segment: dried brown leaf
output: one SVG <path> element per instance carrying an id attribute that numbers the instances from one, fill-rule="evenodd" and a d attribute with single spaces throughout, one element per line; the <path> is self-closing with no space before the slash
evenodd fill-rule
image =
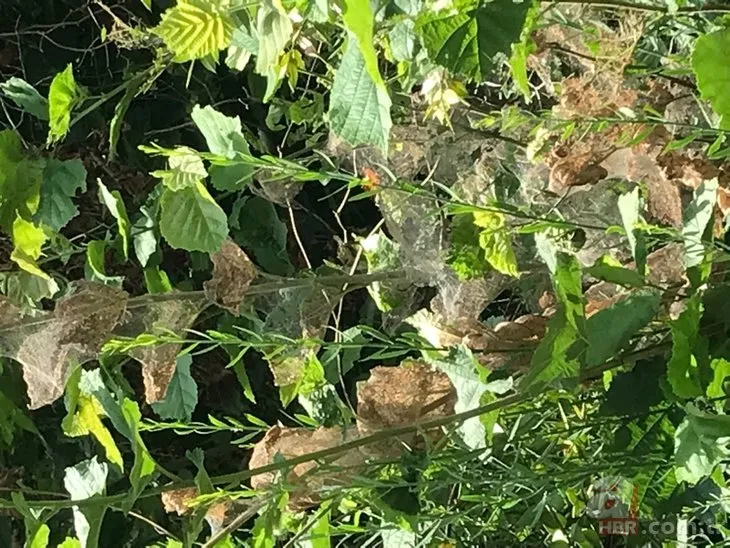
<path id="1" fill-rule="evenodd" d="M 34 409 L 52 403 L 63 394 L 67 376 L 72 365 L 79 364 L 95 358 L 102 343 L 110 337 L 112 331 L 121 319 L 125 310 L 128 296 L 123 290 L 103 285 L 80 281 L 72 286 L 73 293 L 59 300 L 54 312 L 27 318 L 4 297 L 0 298 L 0 353 L 21 363 L 30 401 L 29 408 Z"/>
<path id="2" fill-rule="evenodd" d="M 181 516 L 185 514 L 191 510 L 191 506 L 187 504 L 198 496 L 198 490 L 194 487 L 189 488 L 182 488 L 165 491 L 161 494 L 161 498 L 165 512 L 170 513 L 175 513 Z"/>
<path id="3" fill-rule="evenodd" d="M 256 269 L 254 265 L 242 249 L 229 239 L 223 243 L 222 248 L 211 256 L 214 267 L 212 279 L 204 283 L 206 297 L 212 302 L 238 316 L 242 302 L 251 283 L 256 278 Z"/>

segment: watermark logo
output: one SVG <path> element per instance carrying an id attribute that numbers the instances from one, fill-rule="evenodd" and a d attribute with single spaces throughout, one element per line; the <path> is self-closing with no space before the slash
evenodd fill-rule
<path id="1" fill-rule="evenodd" d="M 637 484 L 625 478 L 618 476 L 601 478 L 592 485 L 587 508 L 589 515 L 598 519 L 600 535 L 635 535 L 639 533 L 638 511 L 639 489 Z"/>

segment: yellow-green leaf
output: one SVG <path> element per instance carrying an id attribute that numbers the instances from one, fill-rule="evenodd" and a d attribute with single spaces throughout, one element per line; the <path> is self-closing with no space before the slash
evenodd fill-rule
<path id="1" fill-rule="evenodd" d="M 48 143 L 54 143 L 64 138 L 70 127 L 70 116 L 73 109 L 82 97 L 81 91 L 77 85 L 73 73 L 73 69 L 70 63 L 63 72 L 56 74 L 51 84 L 48 97 L 49 107 L 49 124 Z"/>
<path id="2" fill-rule="evenodd" d="M 42 247 L 47 239 L 43 229 L 24 219 L 19 214 L 13 224 L 12 232 L 14 247 L 11 258 L 22 269 L 32 274 L 47 279 L 51 278 L 37 266 L 36 261 L 42 254 Z"/>
<path id="3" fill-rule="evenodd" d="M 154 29 L 155 33 L 161 37 L 169 49 L 175 54 L 174 61 L 179 62 L 184 62 L 202 58 L 213 55 L 217 58 L 218 52 L 230 45 L 235 23 L 226 9 L 225 3 L 215 0 L 179 0 L 176 6 L 167 10 L 163 15 L 160 24 Z"/>
<path id="4" fill-rule="evenodd" d="M 518 276 L 518 267 L 516 257 L 512 245 L 512 239 L 508 228 L 505 223 L 504 215 L 498 212 L 484 211 L 474 212 L 474 224 L 483 229 L 480 233 L 479 238 L 480 247 L 485 250 L 485 257 L 495 270 L 501 273 L 512 276 Z"/>
<path id="5" fill-rule="evenodd" d="M 104 414 L 102 407 L 99 403 L 93 396 L 81 395 L 78 400 L 77 409 L 69 427 L 65 432 L 68 436 L 77 437 L 92 434 L 105 450 L 107 459 L 112 463 L 123 469 L 123 460 L 120 452 L 110 432 L 103 423 L 101 418 Z"/>

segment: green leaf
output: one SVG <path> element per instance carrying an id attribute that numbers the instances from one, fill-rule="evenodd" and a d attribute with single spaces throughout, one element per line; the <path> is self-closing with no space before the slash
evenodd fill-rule
<path id="1" fill-rule="evenodd" d="M 81 395 L 76 403 L 76 407 L 75 412 L 71 418 L 64 426 L 64 433 L 71 437 L 75 437 L 87 435 L 92 435 L 105 450 L 106 457 L 111 463 L 117 465 L 122 471 L 124 467 L 122 456 L 111 434 L 102 421 L 103 411 L 98 402 L 92 396 L 86 395 Z"/>
<path id="2" fill-rule="evenodd" d="M 352 39 L 357 42 L 358 48 L 361 55 L 368 75 L 378 88 L 385 90 L 385 85 L 379 71 L 378 64 L 378 57 L 374 45 L 374 15 L 369 0 L 344 0 L 344 12 L 342 16 L 346 28 L 350 34 Z"/>
<path id="3" fill-rule="evenodd" d="M 678 319 L 670 322 L 672 337 L 672 354 L 667 367 L 667 374 L 668 380 L 675 394 L 680 398 L 687 399 L 698 397 L 705 393 L 701 384 L 699 368 L 706 354 L 706 343 L 703 336 L 699 332 L 699 325 L 703 308 L 698 296 L 694 296 L 686 301 L 685 309 L 680 315 Z"/>
<path id="4" fill-rule="evenodd" d="M 50 536 L 50 530 L 49 526 L 45 524 L 41 524 L 35 532 L 32 537 L 26 540 L 26 546 L 29 548 L 47 548 L 49 542 Z"/>
<path id="5" fill-rule="evenodd" d="M 130 234 L 130 222 L 127 213 L 125 204 L 119 191 L 111 191 L 98 179 L 100 198 L 117 222 L 118 233 L 121 239 L 121 245 L 124 261 L 128 260 L 128 253 Z"/>
<path id="6" fill-rule="evenodd" d="M 509 65 L 511 74 L 516 87 L 523 96 L 526 102 L 530 102 L 531 91 L 527 71 L 527 57 L 536 49 L 533 42 L 529 42 L 523 41 L 512 45 L 512 53 L 509 60 Z"/>
<path id="7" fill-rule="evenodd" d="M 466 280 L 481 277 L 490 270 L 490 264 L 479 244 L 480 231 L 474 223 L 473 215 L 455 215 L 451 224 L 451 245 L 447 262 L 461 280 Z"/>
<path id="8" fill-rule="evenodd" d="M 164 186 L 169 189 L 175 191 L 194 186 L 199 182 L 203 181 L 208 175 L 202 160 L 194 151 L 190 150 L 188 154 L 183 153 L 170 156 L 168 159 L 168 169 L 164 170 L 156 170 L 150 173 L 153 176 L 161 179 Z"/>
<path id="9" fill-rule="evenodd" d="M 730 376 L 730 361 L 723 359 L 717 359 L 712 361 L 711 366 L 713 373 L 713 378 L 706 390 L 706 396 L 711 399 L 718 398 L 726 398 L 726 392 L 724 388 L 725 379 Z M 720 409 L 723 405 L 723 402 L 718 402 Z"/>
<path id="10" fill-rule="evenodd" d="M 585 272 L 588 275 L 603 281 L 620 285 L 631 288 L 639 288 L 645 286 L 645 281 L 644 277 L 636 271 L 619 266 L 615 266 L 603 261 L 597 261 L 594 265 L 586 269 Z"/>
<path id="11" fill-rule="evenodd" d="M 43 173 L 40 202 L 35 218 L 55 231 L 59 231 L 72 219 L 78 214 L 78 209 L 72 199 L 78 191 L 85 192 L 87 173 L 83 163 L 77 159 L 62 161 L 54 159 L 48 159 Z"/>
<path id="12" fill-rule="evenodd" d="M 77 85 L 73 73 L 73 68 L 70 63 L 65 70 L 55 75 L 50 87 L 48 96 L 49 110 L 49 124 L 48 143 L 54 143 L 64 138 L 70 127 L 70 117 L 73 109 L 83 96 L 81 89 Z"/>
<path id="13" fill-rule="evenodd" d="M 65 468 L 64 485 L 72 500 L 84 500 L 105 493 L 108 470 L 106 464 L 98 462 L 95 456 L 92 460 L 81 461 L 77 466 Z M 81 508 L 73 507 L 75 533 L 83 548 L 97 548 L 102 522 L 107 509 L 107 505 L 99 504 L 97 505 L 87 505 Z"/>
<path id="14" fill-rule="evenodd" d="M 702 237 L 706 227 L 711 218 L 716 199 L 716 195 L 718 184 L 717 179 L 704 181 L 694 192 L 692 201 L 684 212 L 684 225 L 682 231 L 682 235 L 684 243 L 684 261 L 685 267 L 689 268 L 699 265 L 703 261 L 705 254 L 705 247 L 702 241 Z"/>
<path id="15" fill-rule="evenodd" d="M 680 482 L 684 481 L 692 485 L 711 475 L 716 466 L 729 455 L 727 445 L 730 440 L 730 416 L 711 415 L 700 411 L 692 404 L 687 404 L 687 416 L 677 429 L 675 436 L 675 451 L 674 455 L 676 479 Z"/>
<path id="16" fill-rule="evenodd" d="M 111 276 L 107 275 L 105 266 L 106 256 L 106 242 L 102 240 L 92 240 L 87 246 L 86 251 L 85 274 L 86 278 L 93 281 L 97 281 L 104 284 L 121 287 L 124 278 L 120 276 Z"/>
<path id="17" fill-rule="evenodd" d="M 109 162 L 113 162 L 116 158 L 116 152 L 118 143 L 121 133 L 123 122 L 130 105 L 133 100 L 140 92 L 147 79 L 147 73 L 142 73 L 135 76 L 127 82 L 127 86 L 124 94 L 115 107 L 114 114 L 110 122 L 109 129 Z"/>
<path id="18" fill-rule="evenodd" d="M 258 46 L 256 64 L 256 72 L 262 75 L 268 75 L 277 64 L 280 56 L 292 35 L 293 27 L 290 19 L 280 0 L 263 0 L 259 5 L 256 26 L 258 41 Z"/>
<path id="19" fill-rule="evenodd" d="M 545 386 L 562 379 L 576 377 L 580 369 L 580 363 L 573 357 L 568 355 L 568 351 L 578 338 L 578 333 L 574 326 L 567 321 L 565 307 L 561 304 L 553 317 L 548 321 L 546 333 L 535 352 L 531 361 L 530 369 L 520 382 L 520 391 L 528 390 L 536 392 Z"/>
<path id="20" fill-rule="evenodd" d="M 359 327 L 355 326 L 341 332 L 338 340 L 340 344 L 347 345 L 347 348 L 341 348 L 336 345 L 328 346 L 324 351 L 321 358 L 321 362 L 325 371 L 325 378 L 330 384 L 335 385 L 355 366 L 355 362 L 360 359 L 360 356 L 363 349 L 361 345 L 367 341 Z"/>
<path id="21" fill-rule="evenodd" d="M 436 359 L 426 358 L 426 360 L 448 376 L 457 393 L 457 401 L 455 405 L 455 414 L 475 409 L 481 405 L 482 396 L 489 387 L 481 380 L 478 370 L 481 367 L 468 348 L 462 344 L 451 349 L 447 357 Z M 486 432 L 484 424 L 479 417 L 474 417 L 462 423 L 459 428 L 459 432 L 465 444 L 474 450 L 486 446 Z"/>
<path id="22" fill-rule="evenodd" d="M 661 298 L 661 293 L 652 289 L 634 291 L 627 297 L 591 316 L 586 322 L 587 342 L 587 350 L 584 362 L 586 366 L 598 366 L 613 357 L 628 344 L 632 336 L 651 321 L 659 310 Z"/>
<path id="23" fill-rule="evenodd" d="M 160 269 L 159 267 L 148 267 L 143 270 L 145 283 L 148 293 L 153 294 L 158 294 L 171 292 L 173 289 L 172 285 L 165 271 Z"/>
<path id="24" fill-rule="evenodd" d="M 198 402 L 198 396 L 197 385 L 190 372 L 190 368 L 192 361 L 190 354 L 185 354 L 177 358 L 176 368 L 168 386 L 166 394 L 163 400 L 152 404 L 153 410 L 163 419 L 171 419 L 176 420 L 189 421 Z"/>
<path id="25" fill-rule="evenodd" d="M 585 333 L 585 301 L 582 289 L 582 278 L 580 265 L 574 256 L 563 253 L 558 253 L 556 258 L 557 262 L 557 267 L 553 277 L 555 292 L 558 301 L 563 305 L 568 323 L 575 329 L 577 333 Z"/>
<path id="26" fill-rule="evenodd" d="M 146 205 L 140 207 L 140 215 L 133 225 L 134 229 L 133 243 L 136 256 L 142 267 L 146 267 L 152 256 L 157 252 L 158 246 L 158 236 L 156 224 L 156 216 Z"/>
<path id="27" fill-rule="evenodd" d="M 384 83 L 373 79 L 368 69 L 366 61 L 355 40 L 348 39 L 340 65 L 335 74 L 330 96 L 329 119 L 330 127 L 334 133 L 352 145 L 367 144 L 374 145 L 387 153 L 390 130 L 392 125 L 390 114 L 391 101 Z"/>
<path id="28" fill-rule="evenodd" d="M 697 84 L 703 99 L 708 100 L 716 113 L 722 117 L 720 129 L 730 129 L 730 69 L 727 63 L 727 53 L 730 49 L 730 29 L 726 29 L 701 36 L 697 39 L 692 57 L 692 67 L 697 79 Z"/>
<path id="29" fill-rule="evenodd" d="M 485 252 L 485 257 L 495 270 L 506 275 L 517 277 L 519 273 L 515 254 L 512 245 L 511 233 L 506 225 L 504 215 L 497 212 L 478 211 L 473 213 L 474 224 L 482 229 L 479 234 L 479 245 Z"/>
<path id="30" fill-rule="evenodd" d="M 192 116 L 194 122 L 205 138 L 209 151 L 229 159 L 234 159 L 238 153 L 250 154 L 249 146 L 242 132 L 241 120 L 237 117 L 229 117 L 222 114 L 209 105 L 201 109 L 197 104 L 193 109 Z M 229 190 L 239 190 L 250 180 L 253 173 L 253 166 L 242 164 L 219 166 L 215 165 L 210 168 L 211 182 L 215 188 L 222 191 Z"/>
<path id="31" fill-rule="evenodd" d="M 210 195 L 202 183 L 196 183 L 196 185 L 179 191 L 165 190 L 161 199 L 160 231 L 172 248 L 192 251 L 202 251 L 212 253 L 218 250 L 228 235 L 227 219 L 225 213 Z"/>
<path id="32" fill-rule="evenodd" d="M 466 11 L 469 5 L 453 10 L 445 9 L 435 13 L 426 12 L 417 23 L 425 46 L 434 62 L 471 80 L 482 82 L 488 78 L 495 67 L 494 56 L 499 53 L 509 54 L 512 44 L 519 42 L 521 33 L 531 2 L 527 1 L 516 3 L 511 0 L 496 0 L 492 2 L 480 2 L 477 8 Z"/>
<path id="33" fill-rule="evenodd" d="M 59 544 L 58 548 L 82 548 L 81 542 L 76 538 L 68 537 L 66 537 L 63 542 Z"/>
<path id="34" fill-rule="evenodd" d="M 0 84 L 0 91 L 22 109 L 31 114 L 39 119 L 46 121 L 49 119 L 49 109 L 48 102 L 45 98 L 41 96 L 35 88 L 23 79 L 15 77 L 12 77 L 5 82 Z"/>
<path id="35" fill-rule="evenodd" d="M 24 219 L 31 219 L 39 207 L 40 196 L 40 189 L 45 162 L 30 157 L 25 153 L 19 134 L 13 130 L 0 130 L 0 226 L 7 232 L 11 232 L 13 223 L 19 213 Z"/>
<path id="36" fill-rule="evenodd" d="M 416 27 L 414 21 L 410 19 L 406 19 L 396 23 L 388 33 L 388 36 L 393 57 L 397 61 L 412 61 L 416 52 L 417 42 Z"/>
<path id="37" fill-rule="evenodd" d="M 11 254 L 11 259 L 21 268 L 27 272 L 45 279 L 51 278 L 39 268 L 36 262 L 38 258 L 42 255 L 42 246 L 46 242 L 47 238 L 43 229 L 23 219 L 19 214 L 13 224 L 12 232 L 14 248 Z"/>
<path id="38" fill-rule="evenodd" d="M 637 266 L 637 270 L 641 275 L 645 274 L 646 266 L 646 257 L 647 253 L 642 232 L 635 228 L 640 219 L 640 190 L 638 186 L 630 192 L 621 195 L 618 199 L 618 207 L 624 229 L 625 230 L 631 251 Z"/>
<path id="39" fill-rule="evenodd" d="M 166 45 L 174 54 L 174 61 L 180 63 L 210 56 L 217 56 L 218 52 L 230 44 L 234 26 L 233 20 L 228 12 L 228 7 L 225 3 L 212 0 L 178 0 L 177 5 L 165 11 L 158 26 L 152 31 L 162 38 Z"/>
<path id="40" fill-rule="evenodd" d="M 288 276 L 294 273 L 294 268 L 289 259 L 287 250 L 288 232 L 287 225 L 279 219 L 275 205 L 262 197 L 254 196 L 247 196 L 238 199 L 234 204 L 230 222 L 234 241 L 253 255 L 255 262 L 263 268 L 266 272 L 281 276 Z"/>

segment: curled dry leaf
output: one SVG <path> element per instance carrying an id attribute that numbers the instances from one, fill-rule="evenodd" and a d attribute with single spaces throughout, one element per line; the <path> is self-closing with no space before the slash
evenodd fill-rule
<path id="1" fill-rule="evenodd" d="M 442 321 L 439 315 L 435 315 L 425 310 L 421 310 L 406 321 L 418 329 L 420 335 L 426 339 L 433 347 L 445 349 L 454 345 L 463 344 L 475 353 L 479 362 L 486 367 L 492 370 L 506 367 L 519 369 L 529 364 L 533 347 L 544 337 L 548 316 L 531 314 L 522 316 L 512 321 L 505 321 L 492 328 L 475 319 L 468 319 L 448 325 Z"/>
<path id="2" fill-rule="evenodd" d="M 22 364 L 24 378 L 28 388 L 31 410 L 52 403 L 62 395 L 69 370 L 72 365 L 84 362 L 95 358 L 102 343 L 106 341 L 123 316 L 128 296 L 123 290 L 104 285 L 87 282 L 79 282 L 72 285 L 72 293 L 59 301 L 54 312 L 27 318 L 4 297 L 0 297 L 0 354 L 14 359 Z"/>
<path id="3" fill-rule="evenodd" d="M 161 499 L 164 509 L 168 513 L 174 513 L 180 516 L 190 513 L 194 507 L 190 504 L 198 495 L 198 491 L 195 487 L 166 490 L 161 495 Z M 239 504 L 235 501 L 224 500 L 211 504 L 207 509 L 205 518 L 214 533 L 233 519 L 237 513 Z"/>
<path id="4" fill-rule="evenodd" d="M 152 300 L 135 307 L 134 313 L 127 316 L 123 325 L 115 333 L 119 335 L 133 337 L 143 333 L 162 335 L 173 333 L 177 336 L 183 336 L 192 325 L 205 305 L 198 299 L 181 299 L 174 300 Z M 183 345 L 175 343 L 165 343 L 152 346 L 145 346 L 132 349 L 129 354 L 142 364 L 142 372 L 145 388 L 145 396 L 147 403 L 153 403 L 163 399 L 176 368 L 176 359 Z"/>
<path id="5" fill-rule="evenodd" d="M 215 304 L 230 311 L 234 315 L 239 315 L 240 306 L 251 283 L 256 278 L 256 268 L 243 250 L 230 239 L 224 242 L 220 250 L 211 256 L 214 267 L 212 279 L 204 283 L 206 297 Z"/>
<path id="6" fill-rule="evenodd" d="M 377 367 L 372 370 L 370 379 L 358 385 L 358 411 L 357 424 L 346 428 L 341 427 L 310 429 L 273 426 L 255 446 L 248 467 L 254 469 L 273 463 L 277 455 L 288 459 L 335 447 L 383 429 L 402 426 L 453 414 L 456 397 L 455 389 L 445 374 L 419 362 L 409 361 L 398 367 Z M 369 458 L 383 458 L 399 454 L 403 449 L 403 443 L 414 447 L 419 441 L 417 434 L 409 434 L 397 439 L 392 438 L 344 452 L 328 462 L 332 469 L 317 470 L 318 464 L 313 461 L 298 464 L 289 469 L 286 481 L 297 487 L 290 495 L 290 506 L 295 509 L 303 509 L 319 503 L 324 490 L 349 485 Z M 253 476 L 251 483 L 254 489 L 264 489 L 276 481 L 277 472 L 268 472 Z M 438 429 L 427 434 L 434 440 L 442 434 Z"/>

